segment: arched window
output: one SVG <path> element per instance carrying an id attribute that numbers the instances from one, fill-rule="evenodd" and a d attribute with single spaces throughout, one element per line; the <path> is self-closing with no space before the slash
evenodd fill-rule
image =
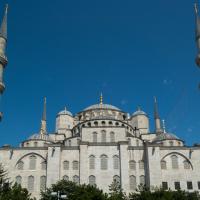
<path id="1" fill-rule="evenodd" d="M 95 126 L 98 126 L 98 122 L 96 120 L 94 123 Z"/>
<path id="2" fill-rule="evenodd" d="M 96 177 L 92 175 L 90 176 L 89 177 L 89 183 L 91 186 L 95 186 L 96 184 Z"/>
<path id="3" fill-rule="evenodd" d="M 173 146 L 173 141 L 171 141 L 169 142 L 170 146 Z"/>
<path id="4" fill-rule="evenodd" d="M 171 157 L 172 165 L 172 169 L 178 169 L 178 157 L 176 155 L 172 155 Z"/>
<path id="5" fill-rule="evenodd" d="M 63 164 L 63 170 L 69 170 L 69 161 L 64 161 Z"/>
<path id="6" fill-rule="evenodd" d="M 33 191 L 34 189 L 34 177 L 33 176 L 29 176 L 28 179 L 28 186 L 27 187 L 29 191 Z"/>
<path id="7" fill-rule="evenodd" d="M 101 142 L 106 142 L 106 131 L 103 130 L 101 133 Z"/>
<path id="8" fill-rule="evenodd" d="M 46 188 L 46 176 L 41 176 L 40 179 L 40 190 L 44 191 Z"/>
<path id="9" fill-rule="evenodd" d="M 145 177 L 146 176 L 142 175 L 140 177 L 140 183 L 141 185 L 145 185 Z"/>
<path id="10" fill-rule="evenodd" d="M 19 170 L 23 170 L 24 168 L 24 162 L 23 161 L 19 161 L 17 165 L 17 169 Z"/>
<path id="11" fill-rule="evenodd" d="M 137 185 L 136 182 L 136 177 L 134 176 L 130 176 L 129 180 L 130 178 L 129 183 L 130 181 L 130 190 L 136 190 Z"/>
<path id="12" fill-rule="evenodd" d="M 119 169 L 119 156 L 115 155 L 114 157 L 113 155 L 113 168 L 115 169 Z"/>
<path id="13" fill-rule="evenodd" d="M 78 170 L 79 169 L 78 162 L 79 161 L 73 161 L 73 170 Z"/>
<path id="14" fill-rule="evenodd" d="M 136 140 L 136 146 L 139 146 L 139 140 Z"/>
<path id="15" fill-rule="evenodd" d="M 22 177 L 21 176 L 17 176 L 16 179 L 16 183 L 19 185 L 21 185 L 22 181 Z"/>
<path id="16" fill-rule="evenodd" d="M 144 162 L 145 161 L 141 160 L 139 162 L 139 169 L 144 169 Z"/>
<path id="17" fill-rule="evenodd" d="M 128 145 L 131 146 L 131 140 L 132 139 L 128 138 Z"/>
<path id="18" fill-rule="evenodd" d="M 136 170 L 136 162 L 134 160 L 130 160 L 132 161 L 129 161 L 129 169 L 132 170 Z"/>
<path id="19" fill-rule="evenodd" d="M 69 177 L 66 175 L 64 175 L 63 178 L 63 180 L 69 181 Z"/>
<path id="20" fill-rule="evenodd" d="M 96 144 L 97 140 L 97 132 L 93 132 L 93 142 L 95 142 Z"/>
<path id="21" fill-rule="evenodd" d="M 34 155 L 32 155 L 30 156 L 29 169 L 32 170 L 36 169 L 36 156 Z"/>
<path id="22" fill-rule="evenodd" d="M 186 159 L 183 163 L 184 165 L 184 169 L 190 169 L 190 164 Z"/>
<path id="23" fill-rule="evenodd" d="M 73 182 L 77 184 L 79 184 L 79 176 L 75 175 L 74 177 L 73 175 Z"/>
<path id="24" fill-rule="evenodd" d="M 108 159 L 106 155 L 102 155 L 101 158 L 101 169 L 103 170 L 107 170 L 108 166 Z"/>
<path id="25" fill-rule="evenodd" d="M 34 147 L 37 147 L 38 146 L 38 142 L 34 142 Z"/>
<path id="26" fill-rule="evenodd" d="M 112 132 L 110 134 L 110 142 L 115 142 L 115 134 L 116 133 Z"/>
<path id="27" fill-rule="evenodd" d="M 93 155 L 92 154 L 89 158 L 89 169 L 95 169 L 95 156 Z"/>
<path id="28" fill-rule="evenodd" d="M 161 163 L 161 169 L 167 169 L 166 161 L 162 160 Z"/>
<path id="29" fill-rule="evenodd" d="M 46 170 L 47 165 L 46 167 L 46 161 L 43 161 L 41 164 L 41 168 L 42 170 Z"/>
<path id="30" fill-rule="evenodd" d="M 120 185 L 120 177 L 117 175 L 116 174 L 113 178 L 113 182 L 115 182 L 119 187 Z"/>

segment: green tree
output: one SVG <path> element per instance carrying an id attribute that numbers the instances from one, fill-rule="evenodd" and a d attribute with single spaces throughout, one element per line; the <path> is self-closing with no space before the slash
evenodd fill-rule
<path id="1" fill-rule="evenodd" d="M 8 182 L 8 178 L 6 177 L 7 173 L 4 169 L 1 163 L 0 165 L 0 200 L 33 200 L 30 196 L 30 195 L 27 189 L 22 188 L 21 185 L 16 184 L 12 185 L 12 184 Z"/>
<path id="2" fill-rule="evenodd" d="M 109 192 L 110 190 L 109 197 L 108 199 L 111 200 L 126 200 L 127 198 L 126 194 L 125 194 L 121 188 L 120 184 L 119 184 L 115 179 L 109 187 Z"/>
<path id="3" fill-rule="evenodd" d="M 63 180 L 62 180 L 54 184 L 44 192 L 41 193 L 41 200 L 54 200 L 58 199 L 56 197 L 52 197 L 51 193 L 54 192 L 60 192 L 60 194 L 66 194 L 68 198 L 68 200 L 107 200 L 107 195 L 103 193 L 103 191 L 93 186 L 87 185 L 79 185 L 69 181 Z"/>
<path id="4" fill-rule="evenodd" d="M 152 191 L 145 187 L 139 187 L 137 193 L 133 193 L 129 195 L 129 198 L 132 200 L 200 200 L 200 198 L 197 192 L 193 192 L 191 193 L 184 191 L 180 190 L 176 191 L 166 190 L 168 191 L 161 189 L 156 189 Z"/>

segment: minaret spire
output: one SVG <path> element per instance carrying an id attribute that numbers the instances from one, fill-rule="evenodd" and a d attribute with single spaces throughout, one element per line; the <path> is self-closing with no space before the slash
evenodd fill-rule
<path id="1" fill-rule="evenodd" d="M 47 130 L 46 119 L 46 96 L 44 99 L 43 113 L 42 117 L 41 124 L 40 134 L 43 135 L 47 134 Z"/>
<path id="2" fill-rule="evenodd" d="M 0 31 L 0 36 L 6 39 L 7 41 L 7 18 L 8 8 L 8 4 L 6 4 L 5 9 L 4 16 L 1 24 Z"/>
<path id="3" fill-rule="evenodd" d="M 6 52 L 4 51 L 6 51 L 7 39 L 7 19 L 8 9 L 8 5 L 7 3 L 5 7 L 4 18 L 3 16 L 2 22 L 0 28 L 0 96 L 2 95 L 5 89 L 5 87 L 3 79 L 3 75 L 6 64 L 7 66 L 8 61 L 6 56 Z M 0 114 L 0 122 L 1 120 L 3 115 L 1 111 Z"/>
<path id="4" fill-rule="evenodd" d="M 196 2 L 194 5 L 195 14 L 196 26 L 196 32 L 195 37 L 197 48 L 198 54 L 197 52 L 196 63 L 200 68 L 200 21 L 199 12 L 198 5 Z"/>
<path id="5" fill-rule="evenodd" d="M 158 134 L 162 132 L 161 123 L 160 116 L 159 118 L 158 106 L 156 97 L 154 97 L 154 112 L 155 126 L 155 130 L 156 134 Z"/>
<path id="6" fill-rule="evenodd" d="M 103 103 L 103 94 L 101 92 L 100 97 L 100 105 L 104 104 Z"/>

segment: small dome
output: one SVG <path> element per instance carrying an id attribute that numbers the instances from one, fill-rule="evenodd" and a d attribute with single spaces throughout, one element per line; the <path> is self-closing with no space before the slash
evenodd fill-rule
<path id="1" fill-rule="evenodd" d="M 66 106 L 65 109 L 59 112 L 58 115 L 68 115 L 72 117 L 73 117 L 72 113 L 66 109 Z"/>
<path id="2" fill-rule="evenodd" d="M 120 109 L 112 105 L 108 104 L 94 104 L 96 105 L 92 105 L 88 107 L 85 109 L 83 110 L 86 111 L 96 109 L 102 109 L 115 110 L 120 111 Z"/>
<path id="3" fill-rule="evenodd" d="M 158 134 L 154 140 L 151 142 L 157 142 L 165 140 L 180 140 L 180 138 L 179 138 L 175 135 L 171 133 L 161 133 L 159 134 Z"/>
<path id="4" fill-rule="evenodd" d="M 51 141 L 50 137 L 48 136 L 50 135 L 44 135 L 36 133 L 36 134 L 31 135 L 28 139 L 29 140 L 42 140 Z"/>
<path id="5" fill-rule="evenodd" d="M 147 115 L 145 112 L 140 109 L 140 107 L 138 107 L 138 110 L 133 113 L 132 116 L 133 118 L 133 116 L 142 115 Z"/>

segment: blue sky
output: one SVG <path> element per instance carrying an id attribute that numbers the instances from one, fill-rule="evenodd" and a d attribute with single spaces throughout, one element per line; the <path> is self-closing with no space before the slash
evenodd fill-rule
<path id="1" fill-rule="evenodd" d="M 154 131 L 153 118 L 153 96 L 157 96 L 161 118 L 166 120 L 166 124 L 168 131 L 175 133 L 189 145 L 200 141 L 200 93 L 198 86 L 200 79 L 200 70 L 195 65 L 196 48 L 194 40 L 194 22 L 193 1 L 183 0 L 170 0 L 166 1 L 160 0 L 149 1 L 129 0 L 122 1 L 118 0 L 86 1 L 77 0 L 73 1 L 33 0 L 6 1 L 2 0 L 0 4 L 0 10 L 3 15 L 4 3 L 9 3 L 8 31 L 8 40 L 7 55 L 9 59 L 9 63 L 5 71 L 4 77 L 7 88 L 1 100 L 0 107 L 4 114 L 4 118 L 0 125 L 0 145 L 9 143 L 15 146 L 20 142 L 39 130 L 42 111 L 43 96 L 47 97 L 47 114 L 49 132 L 53 132 L 55 128 L 55 115 L 66 106 L 74 114 L 88 106 L 99 102 L 99 92 L 103 92 L 105 103 L 114 105 L 130 113 L 134 112 L 139 104 L 149 116 L 151 121 L 151 131 Z"/>

